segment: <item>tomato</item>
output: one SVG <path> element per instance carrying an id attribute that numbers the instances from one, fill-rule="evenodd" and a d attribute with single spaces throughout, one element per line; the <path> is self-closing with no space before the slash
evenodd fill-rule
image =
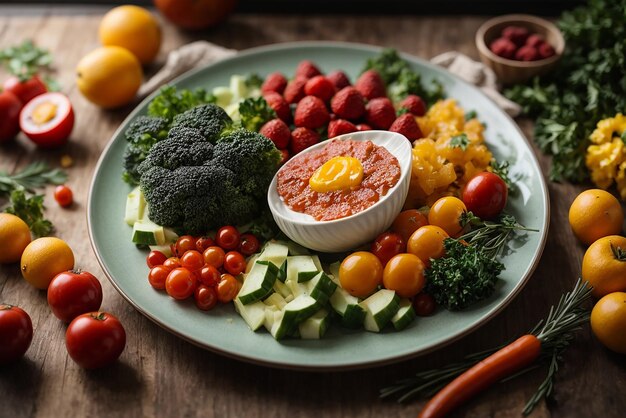
<path id="1" fill-rule="evenodd" d="M 148 280 L 150 284 L 154 289 L 161 290 L 165 289 L 166 280 L 171 270 L 166 267 L 162 265 L 159 265 L 152 267 L 148 275 Z"/>
<path id="2" fill-rule="evenodd" d="M 406 251 L 406 246 L 405 242 L 399 234 L 391 232 L 385 232 L 378 236 L 371 246 L 371 252 L 379 258 L 379 259 L 384 267 L 392 257 Z"/>
<path id="3" fill-rule="evenodd" d="M 383 283 L 384 287 L 390 290 L 394 290 L 400 297 L 409 298 L 414 296 L 422 290 L 425 284 L 424 269 L 424 263 L 414 254 L 403 253 L 396 255 L 389 260 L 383 271 Z"/>
<path id="4" fill-rule="evenodd" d="M 431 315 L 434 311 L 436 307 L 436 303 L 433 297 L 429 294 L 422 292 L 417 294 L 413 300 L 413 306 L 415 311 L 418 316 L 427 316 Z"/>
<path id="5" fill-rule="evenodd" d="M 199 285 L 194 292 L 194 297 L 195 303 L 198 309 L 206 311 L 210 310 L 215 307 L 218 301 L 217 291 L 212 287 L 210 287 L 203 285 Z"/>
<path id="6" fill-rule="evenodd" d="M 31 343 L 33 334 L 33 330 L 31 318 L 25 311 L 18 307 L 6 304 L 0 304 L 0 365 L 12 362 L 18 360 L 25 354 Z"/>
<path id="7" fill-rule="evenodd" d="M 473 212 L 473 214 L 484 220 L 492 219 L 499 215 L 506 205 L 508 193 L 508 189 L 505 182 L 498 175 L 488 172 L 482 172 L 473 177 L 466 185 L 463 190 L 462 199 L 469 211 Z"/>
<path id="8" fill-rule="evenodd" d="M 48 303 L 54 315 L 61 320 L 65 322 L 69 322 L 79 315 L 89 312 L 96 311 L 100 308 L 103 296 L 101 284 L 97 278 L 89 272 L 77 270 L 70 270 L 57 274 L 52 280 L 48 288 L 47 297 Z"/>
<path id="9" fill-rule="evenodd" d="M 213 266 L 208 264 L 202 267 L 199 273 L 199 279 L 202 284 L 210 287 L 214 287 L 218 285 L 221 279 L 221 273 Z"/>
<path id="10" fill-rule="evenodd" d="M 73 194 L 71 189 L 67 186 L 63 185 L 60 185 L 55 188 L 54 197 L 58 204 L 62 207 L 68 207 L 72 205 L 73 201 Z"/>
<path id="11" fill-rule="evenodd" d="M 177 257 L 169 257 L 163 262 L 163 266 L 170 270 L 181 267 L 180 259 Z"/>
<path id="12" fill-rule="evenodd" d="M 27 137 L 41 147 L 48 148 L 58 147 L 66 143 L 72 131 L 74 124 L 74 112 L 68 97 L 59 92 L 50 92 L 37 96 L 29 102 L 22 108 L 19 121 L 21 129 Z"/>
<path id="13" fill-rule="evenodd" d="M 216 236 L 215 240 L 218 246 L 219 246 L 225 250 L 233 250 L 239 247 L 240 241 L 240 235 L 238 231 L 235 227 L 231 226 L 224 226 L 218 230 Z"/>
<path id="14" fill-rule="evenodd" d="M 202 237 L 197 238 L 196 243 L 195 243 L 197 251 L 198 251 L 202 253 L 209 247 L 215 245 L 213 239 L 210 239 L 212 238 L 206 236 L 202 236 Z"/>
<path id="15" fill-rule="evenodd" d="M 236 4 L 236 0 L 154 0 L 154 4 L 167 19 L 176 25 L 186 29 L 202 29 L 210 27 L 224 20 L 234 9 Z"/>
<path id="16" fill-rule="evenodd" d="M 242 254 L 236 251 L 231 251 L 225 254 L 224 268 L 227 272 L 235 276 L 245 271 L 246 267 L 246 261 Z"/>
<path id="17" fill-rule="evenodd" d="M 464 202 L 454 196 L 447 196 L 439 199 L 433 204 L 428 213 L 428 224 L 437 226 L 443 229 L 449 236 L 456 237 L 462 232 L 463 228 L 460 222 L 462 213 L 468 212 Z"/>
<path id="18" fill-rule="evenodd" d="M 157 266 L 162 265 L 167 259 L 166 255 L 160 251 L 156 250 L 154 250 L 150 252 L 146 258 L 146 262 L 148 267 L 152 269 L 153 268 Z"/>
<path id="19" fill-rule="evenodd" d="M 626 293 L 622 292 L 613 292 L 602 297 L 595 305 L 592 310 L 590 318 L 591 328 L 595 336 L 604 346 L 617 353 L 626 354 L 626 334 L 623 329 L 626 323 Z"/>
<path id="20" fill-rule="evenodd" d="M 189 250 L 184 253 L 180 259 L 181 266 L 190 270 L 194 271 L 198 270 L 202 268 L 204 264 L 204 260 L 203 255 L 199 251 L 193 250 Z"/>
<path id="21" fill-rule="evenodd" d="M 8 91 L 0 92 L 0 143 L 5 142 L 15 137 L 20 132 L 19 121 L 19 117 L 22 106 L 22 104 L 18 98 L 12 93 Z"/>
<path id="22" fill-rule="evenodd" d="M 406 243 L 413 232 L 425 225 L 428 225 L 428 221 L 425 215 L 416 209 L 410 209 L 402 212 L 396 217 L 391 227 L 391 231 L 398 233 Z"/>
<path id="23" fill-rule="evenodd" d="M 180 301 L 186 299 L 192 295 L 196 286 L 196 277 L 188 268 L 178 267 L 169 272 L 165 282 L 165 289 L 169 296 Z"/>
<path id="24" fill-rule="evenodd" d="M 174 254 L 175 256 L 180 257 L 186 252 L 190 250 L 197 250 L 196 245 L 196 239 L 190 235 L 183 235 L 178 238 L 175 245 Z"/>
<path id="25" fill-rule="evenodd" d="M 626 291 L 626 237 L 615 235 L 611 235 L 597 240 L 589 246 L 584 255 L 582 263 L 582 278 L 588 282 L 592 287 L 592 295 L 596 298 L 600 298 L 608 294 L 615 292 L 622 292 Z"/>
<path id="26" fill-rule="evenodd" d="M 255 235 L 249 233 L 245 233 L 240 236 L 239 252 L 246 256 L 254 254 L 258 252 L 260 247 L 260 243 L 258 239 Z"/>
<path id="27" fill-rule="evenodd" d="M 372 294 L 382 282 L 383 274 L 383 267 L 381 261 L 372 253 L 363 251 L 359 251 L 351 254 L 342 261 L 339 272 L 339 278 L 342 288 L 352 295 L 357 297 L 364 298 Z"/>
<path id="28" fill-rule="evenodd" d="M 66 330 L 66 346 L 69 356 L 80 366 L 87 369 L 99 368 L 106 366 L 117 360 L 125 348 L 126 340 L 126 334 L 124 328 L 118 319 L 109 313 L 103 312 L 91 312 L 79 316 L 72 321 Z"/>
<path id="29" fill-rule="evenodd" d="M 223 264 L 225 259 L 225 254 L 224 250 L 220 247 L 216 246 L 211 246 L 204 251 L 203 256 L 206 264 L 210 265 L 216 268 L 220 268 Z"/>
<path id="30" fill-rule="evenodd" d="M 411 235 L 407 244 L 407 252 L 415 255 L 419 257 L 427 268 L 430 266 L 430 259 L 436 259 L 442 257 L 445 253 L 443 242 L 446 238 L 449 238 L 448 234 L 442 229 L 440 227 L 432 225 L 427 225 L 420 228 Z"/>
<path id="31" fill-rule="evenodd" d="M 25 81 L 20 81 L 18 77 L 14 76 L 8 78 L 3 84 L 3 89 L 12 93 L 20 100 L 23 105 L 26 105 L 29 101 L 38 96 L 47 92 L 47 88 L 44 82 L 36 75 Z"/>
<path id="32" fill-rule="evenodd" d="M 229 274 L 224 274 L 221 276 L 221 280 L 217 286 L 217 297 L 219 301 L 223 303 L 227 303 L 233 300 L 237 295 L 240 289 L 240 285 L 237 279 L 233 275 Z"/>

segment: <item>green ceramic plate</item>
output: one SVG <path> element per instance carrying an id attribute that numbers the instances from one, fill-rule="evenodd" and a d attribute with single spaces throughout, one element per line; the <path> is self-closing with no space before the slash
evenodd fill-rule
<path id="1" fill-rule="evenodd" d="M 503 259 L 506 269 L 496 290 L 492 297 L 461 312 L 440 311 L 432 317 L 420 318 L 404 331 L 378 334 L 332 328 L 324 339 L 317 341 L 289 340 L 278 343 L 265 331 L 251 332 L 231 306 L 221 306 L 208 313 L 196 309 L 192 302 L 180 303 L 151 288 L 147 279 L 146 252 L 137 249 L 131 242 L 131 229 L 123 220 L 126 196 L 131 188 L 121 180 L 124 145 L 123 133 L 130 120 L 145 112 L 150 97 L 141 103 L 129 116 L 114 135 L 101 157 L 95 172 L 89 196 L 88 217 L 91 242 L 101 265 L 115 288 L 137 309 L 159 325 L 182 338 L 207 349 L 242 360 L 275 367 L 320 370 L 368 367 L 409 358 L 437 349 L 471 332 L 501 311 L 523 287 L 538 262 L 544 246 L 548 229 L 549 203 L 546 186 L 536 159 L 526 139 L 513 121 L 477 89 L 439 68 L 412 56 L 403 56 L 428 80 L 436 77 L 444 84 L 448 96 L 456 99 L 467 110 L 474 109 L 487 126 L 486 135 L 487 141 L 497 158 L 512 161 L 512 174 L 518 178 L 519 193 L 510 199 L 508 208 L 522 224 L 540 230 L 535 233 L 529 233 L 525 242 L 512 242 L 513 252 Z M 274 45 L 245 51 L 232 58 L 186 74 L 174 82 L 179 88 L 214 87 L 227 84 L 231 75 L 256 72 L 262 75 L 278 70 L 292 75 L 298 62 L 310 58 L 325 72 L 343 68 L 354 80 L 367 59 L 380 53 L 380 48 L 345 43 L 308 42 Z"/>

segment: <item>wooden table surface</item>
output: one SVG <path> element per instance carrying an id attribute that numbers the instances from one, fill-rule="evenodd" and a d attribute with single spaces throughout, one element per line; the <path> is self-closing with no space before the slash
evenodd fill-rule
<path id="1" fill-rule="evenodd" d="M 56 235 L 68 242 L 74 251 L 78 266 L 99 276 L 105 293 L 102 308 L 118 316 L 127 330 L 127 347 L 114 366 L 94 371 L 84 371 L 68 357 L 64 343 L 65 326 L 49 312 L 45 292 L 34 289 L 21 278 L 18 265 L 0 265 L 0 301 L 21 306 L 32 316 L 34 339 L 23 361 L 0 369 L 0 417 L 125 416 L 198 417 L 346 417 L 415 416 L 423 400 L 403 405 L 378 399 L 378 389 L 423 368 L 444 365 L 459 359 L 465 354 L 497 345 L 529 330 L 573 284 L 580 273 L 580 265 L 584 249 L 574 238 L 567 223 L 568 206 L 582 187 L 549 183 L 551 213 L 549 237 L 541 262 L 525 288 L 503 312 L 466 338 L 431 354 L 397 364 L 367 370 L 318 374 L 265 368 L 222 357 L 192 345 L 163 330 L 132 308 L 114 289 L 101 271 L 89 242 L 86 219 L 87 194 L 96 162 L 112 134 L 132 107 L 114 111 L 103 111 L 84 100 L 74 85 L 74 66 L 83 55 L 98 46 L 97 25 L 105 8 L 45 8 L 0 6 L 0 49 L 30 38 L 54 53 L 58 79 L 74 104 L 77 117 L 70 143 L 58 151 L 37 150 L 24 136 L 0 147 L 0 169 L 16 170 L 37 159 L 58 166 L 61 155 L 69 154 L 76 162 L 67 172 L 76 203 L 70 210 L 60 209 L 53 200 L 51 186 L 45 190 L 46 214 L 57 227 Z M 183 33 L 165 22 L 161 62 L 166 52 L 194 39 L 204 39 L 235 49 L 295 40 L 331 40 L 360 42 L 390 47 L 425 58 L 455 49 L 477 58 L 473 37 L 484 17 L 365 16 L 235 15 L 226 24 L 205 33 Z M 565 355 L 551 401 L 539 404 L 532 417 L 619 417 L 626 411 L 626 358 L 610 353 L 594 339 L 587 325 Z M 544 368 L 496 386 L 464 407 L 456 417 L 518 417 L 524 405 L 544 377 Z M 529 138 L 532 134 L 529 121 L 521 124 Z M 537 152 L 545 174 L 548 160 Z"/>

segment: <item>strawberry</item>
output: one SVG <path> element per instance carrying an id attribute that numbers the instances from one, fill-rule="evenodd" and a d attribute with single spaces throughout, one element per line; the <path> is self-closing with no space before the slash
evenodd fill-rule
<path id="1" fill-rule="evenodd" d="M 343 89 L 343 88 L 352 85 L 348 77 L 344 72 L 339 70 L 336 70 L 326 75 L 326 77 L 333 83 L 337 90 Z"/>
<path id="2" fill-rule="evenodd" d="M 515 55 L 515 59 L 521 61 L 532 61 L 536 60 L 540 58 L 538 50 L 536 48 L 529 46 L 524 46 L 516 51 Z"/>
<path id="3" fill-rule="evenodd" d="M 305 95 L 304 91 L 304 87 L 307 80 L 303 78 L 297 78 L 288 82 L 288 83 L 284 91 L 284 98 L 288 104 L 298 103 Z"/>
<path id="4" fill-rule="evenodd" d="M 278 117 L 286 123 L 290 123 L 292 118 L 291 110 L 289 105 L 285 99 L 279 94 L 275 92 L 268 92 L 263 96 L 265 100 L 268 104 L 276 113 Z"/>
<path id="5" fill-rule="evenodd" d="M 426 105 L 423 99 L 419 96 L 410 94 L 406 98 L 401 101 L 400 105 L 400 109 L 406 109 L 407 111 L 415 116 L 423 116 L 426 112 Z"/>
<path id="6" fill-rule="evenodd" d="M 314 129 L 320 128 L 328 124 L 330 118 L 329 113 L 323 101 L 317 97 L 313 96 L 307 96 L 298 102 L 294 115 L 294 122 L 296 126 Z"/>
<path id="7" fill-rule="evenodd" d="M 520 26 L 515 26 L 511 25 L 506 27 L 502 31 L 502 37 L 511 40 L 517 47 L 523 46 L 530 34 L 528 28 Z"/>
<path id="8" fill-rule="evenodd" d="M 526 40 L 525 45 L 537 48 L 546 41 L 544 39 L 541 35 L 537 34 L 531 34 Z"/>
<path id="9" fill-rule="evenodd" d="M 514 42 L 507 38 L 498 38 L 492 42 L 489 46 L 490 50 L 495 54 L 503 58 L 510 59 L 514 58 L 517 47 Z"/>
<path id="10" fill-rule="evenodd" d="M 331 109 L 338 117 L 350 120 L 355 120 L 361 117 L 365 112 L 364 98 L 354 87 L 348 86 L 336 93 L 331 100 Z"/>
<path id="11" fill-rule="evenodd" d="M 264 124 L 258 132 L 271 140 L 278 149 L 286 149 L 291 139 L 291 133 L 288 126 L 280 119 L 272 119 Z"/>
<path id="12" fill-rule="evenodd" d="M 423 135 L 415 119 L 415 116 L 411 114 L 405 114 L 400 116 L 393 122 L 389 128 L 389 131 L 399 133 L 403 135 L 412 142 L 423 137 Z"/>
<path id="13" fill-rule="evenodd" d="M 353 132 L 357 132 L 357 127 L 350 122 L 344 119 L 338 119 L 330 122 L 328 126 L 328 138 L 332 138 L 336 136 Z"/>
<path id="14" fill-rule="evenodd" d="M 333 83 L 324 76 L 319 75 L 309 79 L 306 83 L 304 89 L 306 95 L 310 95 L 315 96 L 319 98 L 324 102 L 328 102 L 335 93 L 335 87 Z"/>
<path id="15" fill-rule="evenodd" d="M 275 72 L 268 75 L 263 82 L 261 89 L 261 93 L 274 92 L 282 94 L 287 84 L 287 80 L 281 72 Z"/>
<path id="16" fill-rule="evenodd" d="M 362 123 L 361 124 L 357 124 L 356 127 L 358 131 L 367 131 L 372 130 L 372 127 L 366 124 Z"/>
<path id="17" fill-rule="evenodd" d="M 299 63 L 295 72 L 295 79 L 300 77 L 308 79 L 318 75 L 323 74 L 321 72 L 313 62 L 309 60 L 304 60 Z"/>
<path id="18" fill-rule="evenodd" d="M 368 70 L 363 73 L 358 79 L 355 84 L 355 88 L 359 91 L 364 98 L 368 100 L 371 100 L 378 97 L 386 97 L 386 91 L 384 82 L 378 72 L 374 70 Z"/>
<path id="19" fill-rule="evenodd" d="M 367 123 L 376 129 L 388 130 L 388 129 L 396 118 L 395 110 L 391 102 L 388 98 L 379 97 L 370 100 L 366 106 L 366 117 Z"/>
<path id="20" fill-rule="evenodd" d="M 309 147 L 317 143 L 320 139 L 320 135 L 314 130 L 302 127 L 298 127 L 291 132 L 292 138 L 289 150 L 292 156 Z"/>

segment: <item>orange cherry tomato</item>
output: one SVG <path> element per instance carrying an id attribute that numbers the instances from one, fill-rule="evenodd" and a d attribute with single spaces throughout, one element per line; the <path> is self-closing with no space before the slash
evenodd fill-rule
<path id="1" fill-rule="evenodd" d="M 436 259 L 442 257 L 445 253 L 445 249 L 443 243 L 446 238 L 449 238 L 448 234 L 440 227 L 432 225 L 427 225 L 420 228 L 412 234 L 407 243 L 407 252 L 415 255 L 419 257 L 427 268 L 430 266 L 430 259 Z"/>
<path id="2" fill-rule="evenodd" d="M 424 263 L 414 254 L 403 253 L 393 256 L 387 263 L 383 272 L 383 284 L 386 289 L 393 290 L 401 297 L 408 298 L 412 297 L 419 293 L 423 288 L 425 284 L 424 269 Z"/>
<path id="3" fill-rule="evenodd" d="M 352 295 L 357 297 L 364 298 L 372 294 L 382 282 L 383 274 L 383 267 L 381 261 L 372 253 L 363 251 L 359 251 L 351 254 L 344 259 L 340 266 L 339 274 L 339 278 L 342 288 Z"/>
<path id="4" fill-rule="evenodd" d="M 224 274 L 221 276 L 221 280 L 217 286 L 217 297 L 219 301 L 223 303 L 227 303 L 233 300 L 237 295 L 239 291 L 239 283 L 233 275 L 229 274 Z"/>
<path id="5" fill-rule="evenodd" d="M 430 209 L 428 216 L 428 224 L 437 226 L 443 229 L 450 237 L 458 237 L 464 228 L 460 223 L 461 215 L 468 210 L 462 200 L 452 196 L 447 196 L 439 199 L 434 203 Z"/>
<path id="6" fill-rule="evenodd" d="M 225 252 L 221 247 L 217 246 L 211 246 L 204 251 L 203 255 L 205 263 L 219 269 L 224 264 L 225 258 Z"/>
<path id="7" fill-rule="evenodd" d="M 182 300 L 189 298 L 193 294 L 196 287 L 196 277 L 191 271 L 185 268 L 180 267 L 172 270 L 168 275 L 165 282 L 165 289 L 168 294 L 175 299 Z"/>
<path id="8" fill-rule="evenodd" d="M 55 188 L 54 197 L 58 204 L 62 207 L 68 207 L 72 205 L 73 201 L 73 194 L 71 189 L 67 186 L 63 185 L 60 185 Z"/>
<path id="9" fill-rule="evenodd" d="M 391 227 L 391 231 L 398 233 L 403 238 L 404 242 L 407 242 L 411 235 L 418 229 L 423 226 L 428 225 L 428 220 L 425 215 L 416 209 L 409 209 L 401 212 L 395 219 Z"/>

